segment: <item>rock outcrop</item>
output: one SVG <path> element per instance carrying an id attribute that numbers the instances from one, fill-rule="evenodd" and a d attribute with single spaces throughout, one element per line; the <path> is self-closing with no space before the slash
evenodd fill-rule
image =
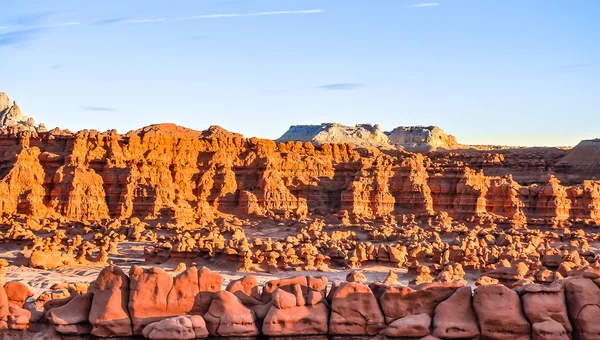
<path id="1" fill-rule="evenodd" d="M 201 225 L 222 217 L 296 219 L 337 216 L 345 223 L 372 220 L 390 221 L 413 213 L 417 218 L 444 213 L 455 219 L 467 221 L 486 216 L 496 223 L 519 225 L 563 225 L 600 223 L 600 181 L 587 180 L 575 185 L 564 184 L 561 178 L 569 182 L 571 177 L 550 175 L 549 164 L 540 164 L 538 170 L 528 172 L 536 177 L 518 181 L 536 183 L 528 185 L 520 184 L 507 171 L 516 172 L 537 167 L 538 158 L 525 165 L 519 152 L 490 155 L 479 153 L 432 153 L 424 155 L 398 150 L 360 148 L 352 144 L 314 144 L 298 142 L 277 142 L 243 137 L 216 127 L 200 132 L 169 124 L 148 126 L 121 136 L 114 131 L 102 132 L 84 130 L 76 133 L 55 129 L 47 133 L 18 134 L 0 131 L 0 190 L 5 193 L 0 199 L 0 213 L 13 216 L 22 213 L 34 218 L 63 218 L 74 221 L 100 221 L 110 219 L 136 219 L 153 224 L 163 221 Z M 51 257 L 37 254 L 36 261 L 43 267 L 66 261 L 56 251 Z"/>
<path id="2" fill-rule="evenodd" d="M 358 124 L 354 127 L 341 125 L 336 123 L 325 123 L 320 125 L 305 125 L 291 126 L 289 130 L 276 140 L 278 142 L 309 142 L 316 145 L 331 144 L 353 144 L 359 146 L 370 146 L 381 147 L 390 146 L 390 141 L 387 135 L 380 129 L 379 125 L 363 124 Z"/>
<path id="3" fill-rule="evenodd" d="M 159 286 L 161 281 L 168 281 L 163 272 L 156 268 L 132 270 L 132 278 L 116 267 L 107 267 L 101 272 L 88 293 L 79 294 L 74 290 L 68 299 L 57 296 L 47 313 L 47 317 L 39 319 L 34 329 L 44 328 L 47 320 L 51 332 L 69 336 L 125 337 L 135 333 L 149 339 L 193 339 L 211 336 L 230 337 L 252 337 L 262 335 L 274 337 L 324 336 L 384 336 L 390 338 L 480 339 L 597 339 L 600 334 L 597 321 L 600 316 L 600 288 L 594 283 L 600 276 L 594 268 L 555 282 L 549 285 L 525 284 L 512 289 L 496 284 L 483 285 L 476 288 L 450 283 L 445 286 L 424 286 L 397 296 L 398 287 L 387 286 L 395 291 L 395 297 L 405 300 L 396 306 L 396 317 L 389 318 L 389 301 L 382 299 L 381 307 L 368 285 L 355 282 L 334 282 L 327 300 L 325 299 L 327 282 L 320 278 L 301 276 L 271 281 L 263 287 L 270 298 L 262 301 L 248 300 L 254 306 L 248 307 L 232 292 L 220 289 L 213 294 L 209 308 L 203 315 L 180 308 L 160 317 L 140 318 L 140 311 L 150 311 L 153 306 L 164 312 L 167 299 Z M 0 286 L 0 330 L 8 328 L 13 331 L 26 330 L 33 323 L 30 312 L 8 301 L 4 288 Z M 145 301 L 136 301 L 131 313 L 127 313 L 125 301 L 129 295 Z M 239 280 L 234 286 L 243 281 L 253 288 L 253 280 Z M 140 288 L 147 290 L 144 297 L 139 293 Z M 183 300 L 195 300 L 195 296 L 187 296 Z M 194 274 L 202 270 L 195 268 Z"/>
<path id="4" fill-rule="evenodd" d="M 439 149 L 451 150 L 460 147 L 454 136 L 446 134 L 442 129 L 436 126 L 410 126 L 408 127 L 402 126 L 396 128 L 390 132 L 386 133 L 389 137 L 390 143 L 398 147 L 404 148 L 405 150 L 421 152 L 426 152 Z"/>
<path id="5" fill-rule="evenodd" d="M 16 101 L 12 102 L 6 93 L 0 92 L 0 129 L 12 128 L 16 128 L 16 131 L 23 131 L 46 132 L 47 130 L 43 123 L 36 127 L 34 119 L 24 115 Z"/>

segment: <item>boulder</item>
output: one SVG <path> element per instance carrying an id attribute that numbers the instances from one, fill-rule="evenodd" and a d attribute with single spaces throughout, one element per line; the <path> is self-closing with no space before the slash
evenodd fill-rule
<path id="1" fill-rule="evenodd" d="M 381 297 L 380 302 L 387 324 L 397 319 L 416 314 L 426 313 L 432 316 L 437 305 L 448 298 L 460 288 L 464 286 L 465 282 L 461 282 L 433 283 L 423 284 L 415 290 L 409 287 L 401 286 L 390 286 Z"/>
<path id="2" fill-rule="evenodd" d="M 208 309 L 211 304 L 213 293 L 220 291 L 223 282 L 223 278 L 219 273 L 213 272 L 209 269 L 205 267 L 201 267 L 198 271 L 198 293 L 195 298 L 191 314 L 198 315 L 204 314 Z"/>
<path id="3" fill-rule="evenodd" d="M 367 277 L 360 271 L 355 270 L 346 275 L 346 281 L 349 282 L 355 282 L 367 285 L 368 281 Z"/>
<path id="4" fill-rule="evenodd" d="M 149 324 L 171 316 L 167 314 L 167 297 L 173 285 L 173 280 L 172 276 L 159 267 L 144 269 L 138 266 L 132 266 L 129 273 L 130 283 L 130 289 L 128 307 L 131 318 L 134 335 L 141 335 L 144 328 Z"/>
<path id="5" fill-rule="evenodd" d="M 327 292 L 328 278 L 325 276 L 315 276 L 309 275 L 305 278 L 307 278 L 307 282 L 309 290 L 315 291 L 321 293 L 323 297 L 325 297 Z"/>
<path id="6" fill-rule="evenodd" d="M 262 328 L 262 333 L 267 336 L 283 336 L 306 335 L 312 335 L 327 334 L 328 330 L 329 310 L 324 303 L 319 303 L 315 305 L 295 306 L 286 309 L 282 309 L 272 306 L 264 320 Z"/>
<path id="7" fill-rule="evenodd" d="M 526 285 L 524 289 L 526 293 L 521 298 L 524 312 L 530 322 L 533 324 L 547 321 L 549 319 L 556 321 L 564 327 L 566 333 L 572 333 L 572 327 L 568 315 L 563 286 L 559 283 L 554 283 L 548 286 L 537 284 Z"/>
<path id="8" fill-rule="evenodd" d="M 172 340 L 188 340 L 206 338 L 209 334 L 207 330 L 205 322 L 202 317 L 197 315 L 191 316 L 190 315 L 167 318 L 150 324 L 145 327 L 142 333 L 144 337 L 149 339 Z"/>
<path id="9" fill-rule="evenodd" d="M 385 320 L 378 303 L 369 287 L 365 285 L 353 282 L 347 282 L 341 284 L 336 290 L 332 298 L 332 308 L 329 324 L 329 333 L 337 335 L 376 335 L 381 329 L 385 328 Z"/>
<path id="10" fill-rule="evenodd" d="M 54 325 L 54 330 L 58 333 L 65 335 L 87 335 L 91 333 L 92 329 L 92 325 L 88 323 L 82 323 L 80 324 L 57 325 Z"/>
<path id="11" fill-rule="evenodd" d="M 54 325 L 57 332 L 70 335 L 76 335 L 88 334 L 91 332 L 92 328 L 88 321 L 93 299 L 93 292 L 89 292 L 85 294 L 76 296 L 63 306 L 53 308 L 48 312 L 47 319 Z"/>
<path id="12" fill-rule="evenodd" d="M 16 330 L 23 330 L 28 329 L 31 317 L 31 312 L 18 306 L 14 304 L 9 304 L 9 312 L 7 320 L 8 325 L 9 329 Z"/>
<path id="13" fill-rule="evenodd" d="M 529 339 L 531 330 L 530 325 L 522 311 L 520 299 L 517 293 L 502 285 L 488 285 L 478 287 L 475 291 L 473 298 L 473 306 L 478 319 L 482 337 L 492 339 Z"/>
<path id="14" fill-rule="evenodd" d="M 262 298 L 259 291 L 258 282 L 255 276 L 249 275 L 236 280 L 233 280 L 227 285 L 226 290 L 232 293 L 237 296 L 244 305 L 251 306 L 262 304 Z"/>
<path id="15" fill-rule="evenodd" d="M 93 327 L 90 334 L 100 337 L 129 336 L 133 335 L 131 321 L 128 309 L 129 295 L 129 279 L 125 273 L 118 267 L 114 266 L 110 266 L 104 268 L 99 274 L 96 280 L 90 286 L 89 291 L 93 293 L 92 305 L 90 309 L 89 320 Z"/>
<path id="16" fill-rule="evenodd" d="M 0 286 L 0 330 L 5 329 L 8 327 L 7 321 L 9 312 L 9 303 L 8 298 L 4 289 L 3 286 Z"/>
<path id="17" fill-rule="evenodd" d="M 532 340 L 570 340 L 571 338 L 567 332 L 562 324 L 552 319 L 551 319 L 540 322 L 532 323 Z"/>
<path id="18" fill-rule="evenodd" d="M 475 338 L 480 334 L 476 317 L 472 305 L 472 291 L 471 287 L 461 287 L 451 296 L 446 300 L 439 303 L 435 309 L 433 320 L 433 335 L 440 338 L 449 339 L 458 339 Z"/>
<path id="19" fill-rule="evenodd" d="M 295 277 L 282 279 L 272 280 L 265 283 L 263 287 L 262 293 L 262 297 L 263 303 L 271 302 L 272 294 L 276 289 L 280 288 L 285 291 L 292 292 L 292 285 L 297 284 L 303 287 L 303 292 L 306 293 L 308 289 L 308 280 L 306 276 L 297 276 Z"/>
<path id="20" fill-rule="evenodd" d="M 167 307 L 166 314 L 169 316 L 181 316 L 191 314 L 194 309 L 194 304 L 196 299 L 200 292 L 199 275 L 199 270 L 195 267 L 190 267 L 173 278 L 173 285 L 167 297 Z M 214 290 L 213 286 L 218 286 L 219 290 L 221 286 L 220 275 L 216 273 L 219 277 L 215 279 L 213 285 L 204 285 L 203 288 L 207 287 Z M 202 310 L 199 310 L 197 314 L 201 314 Z M 212 290 L 208 294 L 212 295 Z M 205 275 L 204 279 L 209 275 Z"/>
<path id="21" fill-rule="evenodd" d="M 259 334 L 257 319 L 253 311 L 247 307 L 243 305 L 241 301 L 233 294 L 227 291 L 219 291 L 214 294 L 208 310 L 204 315 L 204 319 L 206 322 L 209 333 L 214 336 L 234 337 L 251 336 L 255 336 Z"/>
<path id="22" fill-rule="evenodd" d="M 277 288 L 272 295 L 272 300 L 273 306 L 280 309 L 284 309 L 293 307 L 297 306 L 297 299 L 295 294 L 287 292 L 282 289 Z"/>
<path id="23" fill-rule="evenodd" d="M 12 281 L 5 284 L 4 287 L 7 297 L 10 303 L 14 304 L 22 308 L 27 300 L 29 298 L 33 296 L 33 293 L 29 287 L 23 283 L 16 281 Z"/>
<path id="24" fill-rule="evenodd" d="M 564 287 L 568 313 L 573 326 L 574 338 L 587 339 L 596 339 L 600 338 L 600 310 L 600 288 L 590 279 L 581 277 L 565 279 Z"/>
<path id="25" fill-rule="evenodd" d="M 430 328 L 432 319 L 430 315 L 426 313 L 422 313 L 420 314 L 410 315 L 394 321 L 379 334 L 381 334 L 391 338 L 406 337 L 415 338 L 430 335 Z"/>

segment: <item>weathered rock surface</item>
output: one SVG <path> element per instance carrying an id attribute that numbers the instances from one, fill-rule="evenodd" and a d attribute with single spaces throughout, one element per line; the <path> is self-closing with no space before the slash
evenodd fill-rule
<path id="1" fill-rule="evenodd" d="M 204 319 L 200 316 L 196 315 L 191 316 L 180 316 L 163 319 L 145 326 L 142 333 L 144 337 L 148 339 L 167 340 L 172 340 L 201 339 L 209 336 Z"/>
<path id="2" fill-rule="evenodd" d="M 110 266 L 102 270 L 98 277 L 90 287 L 90 292 L 94 293 L 89 316 L 89 321 L 92 326 L 91 334 L 100 337 L 129 336 L 133 334 L 130 315 L 128 310 L 129 294 L 129 277 L 119 268 L 115 266 Z"/>
<path id="3" fill-rule="evenodd" d="M 413 126 L 409 127 L 398 127 L 387 134 L 392 144 L 402 147 L 407 150 L 414 151 L 430 151 L 439 148 L 450 150 L 459 147 L 455 137 L 451 135 L 447 135 L 441 128 L 434 126 Z"/>
<path id="4" fill-rule="evenodd" d="M 521 302 L 517 293 L 502 285 L 487 285 L 479 287 L 475 290 L 473 298 L 473 305 L 480 327 L 482 337 L 493 339 L 530 339 L 531 327 L 522 310 Z"/>
<path id="5" fill-rule="evenodd" d="M 17 127 L 25 131 L 35 131 L 46 132 L 45 127 L 42 123 L 36 130 L 35 124 L 35 120 L 31 118 L 24 115 L 16 101 L 12 102 L 6 93 L 0 92 L 0 128 L 12 128 Z"/>
<path id="6" fill-rule="evenodd" d="M 381 331 L 381 334 L 393 338 L 408 337 L 412 338 L 423 337 L 430 334 L 431 316 L 425 313 L 411 315 L 398 319 L 390 323 L 388 327 Z"/>
<path id="7" fill-rule="evenodd" d="M 378 303 L 369 287 L 365 285 L 353 282 L 347 282 L 340 285 L 335 292 L 331 309 L 331 315 L 329 323 L 329 330 L 330 334 L 341 335 L 376 335 L 381 329 L 385 328 L 385 319 L 379 307 Z"/>
<path id="8" fill-rule="evenodd" d="M 477 320 L 472 305 L 472 291 L 471 287 L 462 287 L 447 299 L 439 303 L 435 309 L 433 321 L 433 335 L 440 338 L 447 339 L 460 339 L 475 338 L 480 334 Z"/>
<path id="9" fill-rule="evenodd" d="M 259 327 L 257 323 L 257 319 L 253 311 L 242 304 L 240 300 L 232 293 L 225 291 L 220 291 L 215 293 L 209 308 L 204 317 L 209 333 L 215 336 L 234 337 L 255 336 L 259 334 Z"/>
<path id="10" fill-rule="evenodd" d="M 437 305 L 451 296 L 461 287 L 465 284 L 461 282 L 454 282 L 452 283 L 434 283 L 422 285 L 416 290 L 409 287 L 397 286 L 390 286 L 382 296 L 380 300 L 381 306 L 387 323 L 391 323 L 395 320 L 411 315 L 426 313 L 432 316 Z"/>
<path id="11" fill-rule="evenodd" d="M 293 126 L 278 139 L 277 142 L 309 142 L 316 145 L 329 144 L 354 144 L 360 146 L 390 146 L 390 141 L 387 135 L 382 131 L 378 125 L 363 124 L 359 124 L 353 127 L 334 123 L 325 123 L 320 125 L 303 125 Z"/>
<path id="12" fill-rule="evenodd" d="M 592 280 L 585 278 L 574 278 L 566 280 L 564 285 L 567 303 L 567 308 L 569 316 L 573 326 L 574 335 L 581 339 L 596 339 L 600 338 L 600 323 L 597 321 L 600 320 L 600 289 Z"/>
<path id="13" fill-rule="evenodd" d="M 529 285 L 525 286 L 526 294 L 521 298 L 525 315 L 534 328 L 543 333 L 546 332 L 546 328 L 549 327 L 554 331 L 559 327 L 552 323 L 546 323 L 550 319 L 558 323 L 564 330 L 558 333 L 568 335 L 573 331 L 568 315 L 563 286 L 559 283 L 554 283 L 549 286 L 545 286 L 537 284 Z M 536 327 L 536 323 L 545 323 Z"/>
<path id="14" fill-rule="evenodd" d="M 150 126 L 121 135 L 113 131 L 102 133 L 90 129 L 73 133 L 56 129 L 45 133 L 0 133 L 0 160 L 3 164 L 0 188 L 5 194 L 0 199 L 0 214 L 26 214 L 35 218 L 58 216 L 77 221 L 87 220 L 98 221 L 108 218 L 137 218 L 145 222 L 167 218 L 178 222 L 201 223 L 212 221 L 226 213 L 242 217 L 303 218 L 310 216 L 347 215 L 351 219 L 390 219 L 400 213 L 411 213 L 419 216 L 447 212 L 451 217 L 465 220 L 485 215 L 502 222 L 546 224 L 553 225 L 575 222 L 600 223 L 600 183 L 572 173 L 549 170 L 567 151 L 555 150 L 528 152 L 530 150 L 438 152 L 422 155 L 404 151 L 388 151 L 375 148 L 358 148 L 352 144 L 330 144 L 316 145 L 299 142 L 276 143 L 270 140 L 246 138 L 216 127 L 203 132 L 168 124 Z M 39 254 L 35 257 L 40 267 L 54 267 L 66 260 L 58 254 L 51 256 Z M 557 173 L 557 178 L 549 177 L 549 173 Z M 402 264 L 402 260 L 394 256 L 395 262 Z"/>
<path id="15" fill-rule="evenodd" d="M 85 294 L 76 296 L 63 306 L 50 309 L 47 317 L 50 323 L 54 325 L 57 332 L 62 334 L 73 335 L 81 335 L 88 334 L 92 331 L 92 326 L 89 322 L 90 311 L 92 306 L 93 294 L 94 293 L 90 292 Z"/>

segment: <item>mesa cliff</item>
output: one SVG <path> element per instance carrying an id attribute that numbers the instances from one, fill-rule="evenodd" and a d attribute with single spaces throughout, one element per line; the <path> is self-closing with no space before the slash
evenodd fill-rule
<path id="1" fill-rule="evenodd" d="M 500 223 L 524 225 L 528 223 L 550 225 L 596 225 L 600 220 L 600 181 L 585 178 L 596 170 L 588 165 L 580 175 L 563 165 L 571 156 L 567 150 L 502 150 L 495 152 L 435 152 L 425 155 L 399 150 L 383 150 L 371 147 L 360 148 L 351 144 L 326 144 L 318 146 L 305 142 L 280 142 L 255 138 L 246 138 L 217 127 L 201 132 L 169 124 L 150 126 L 124 134 L 83 130 L 76 133 L 55 129 L 45 133 L 26 131 L 0 134 L 0 186 L 5 194 L 0 199 L 0 213 L 5 215 L 22 214 L 32 217 L 65 218 L 71 220 L 93 220 L 138 218 L 145 221 L 172 219 L 184 223 L 203 223 L 225 215 L 296 219 L 308 217 L 346 216 L 355 221 L 386 218 L 406 214 L 425 216 L 443 212 L 454 218 L 465 220 L 487 216 Z"/>

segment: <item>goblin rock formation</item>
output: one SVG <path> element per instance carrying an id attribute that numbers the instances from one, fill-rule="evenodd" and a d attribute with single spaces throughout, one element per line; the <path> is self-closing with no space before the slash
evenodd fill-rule
<path id="1" fill-rule="evenodd" d="M 10 282 L 0 289 L 0 332 L 9 330 L 46 329 L 40 333 L 25 333 L 37 338 L 58 339 L 61 335 L 109 337 L 139 335 L 149 339 L 192 339 L 213 336 L 232 337 L 265 336 L 316 336 L 320 335 L 367 336 L 382 336 L 394 338 L 449 339 L 597 339 L 600 334 L 600 289 L 598 285 L 599 271 L 590 271 L 558 281 L 549 286 L 528 284 L 511 289 L 499 284 L 483 285 L 473 290 L 459 281 L 421 285 L 411 288 L 395 284 L 379 283 L 384 297 L 378 302 L 371 288 L 364 283 L 334 281 L 328 293 L 326 277 L 299 276 L 269 281 L 260 289 L 252 275 L 231 283 L 224 291 L 221 286 L 222 278 L 203 267 L 191 269 L 174 277 L 157 268 L 132 268 L 129 278 L 120 268 L 110 266 L 103 269 L 87 293 L 72 291 L 68 296 L 48 300 L 46 317 L 33 320 L 31 312 L 22 305 L 30 296 L 27 287 L 17 282 Z M 206 284 L 218 284 L 212 292 L 204 290 Z M 195 302 L 207 300 L 206 306 L 198 309 Z"/>

